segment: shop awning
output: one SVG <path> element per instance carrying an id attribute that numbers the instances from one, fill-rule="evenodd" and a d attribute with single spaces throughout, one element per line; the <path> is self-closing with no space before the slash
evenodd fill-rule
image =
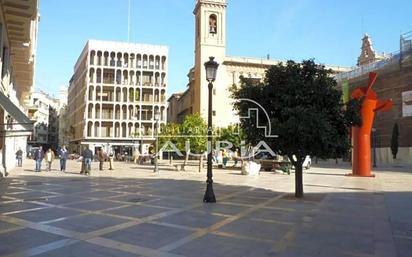
<path id="1" fill-rule="evenodd" d="M 24 112 L 17 106 L 2 92 L 0 92 L 0 105 L 14 120 L 13 125 L 19 125 L 23 127 L 23 130 L 16 130 L 19 132 L 32 132 L 33 130 L 33 124 L 34 122 L 28 118 Z M 13 130 L 9 131 L 13 133 Z"/>

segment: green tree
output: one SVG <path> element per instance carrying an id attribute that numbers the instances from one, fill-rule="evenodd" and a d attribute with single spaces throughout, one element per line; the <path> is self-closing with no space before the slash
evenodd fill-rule
<path id="1" fill-rule="evenodd" d="M 184 166 L 184 168 L 187 164 L 190 153 L 199 154 L 200 158 L 199 159 L 199 172 L 201 172 L 203 167 L 203 161 L 204 153 L 207 149 L 207 125 L 204 119 L 199 115 L 201 114 L 195 113 L 197 114 L 187 115 L 181 125 L 182 131 L 181 129 L 181 134 L 183 141 L 185 145 L 186 155 Z"/>
<path id="2" fill-rule="evenodd" d="M 333 158 L 344 155 L 350 148 L 348 133 L 349 127 L 355 123 L 352 116 L 350 121 L 341 100 L 341 92 L 336 89 L 336 83 L 331 74 L 324 66 L 315 64 L 313 60 L 305 60 L 301 64 L 290 61 L 273 66 L 266 71 L 266 75 L 263 82 L 256 84 L 247 79 L 242 79 L 241 86 L 232 88 L 232 96 L 236 99 L 242 99 L 247 98 L 259 103 L 265 109 L 269 116 L 270 121 L 255 116 L 264 117 L 264 111 L 260 110 L 256 113 L 250 111 L 250 119 L 241 119 L 241 125 L 247 135 L 248 141 L 255 144 L 263 139 L 275 152 L 288 156 L 295 168 L 295 197 L 303 197 L 303 186 L 302 165 L 306 155 L 315 156 L 322 158 Z M 234 105 L 240 116 L 247 116 L 250 107 L 257 108 L 248 101 L 239 101 Z M 272 129 L 271 133 L 279 137 L 266 137 L 260 126 L 268 126 L 269 121 Z M 260 123 L 256 124 L 258 119 Z M 348 108 L 352 111 L 352 107 Z"/>
<path id="3" fill-rule="evenodd" d="M 231 125 L 226 128 L 222 128 L 218 129 L 217 133 L 215 138 L 219 141 L 225 141 L 229 142 L 233 144 L 231 150 L 239 149 L 241 147 L 242 141 L 246 140 L 246 135 L 243 129 L 239 126 L 238 126 Z"/>
<path id="4" fill-rule="evenodd" d="M 398 152 L 399 142 L 399 130 L 398 125 L 399 124 L 395 123 L 392 130 L 391 145 L 391 150 L 393 157 L 393 159 L 396 159 L 396 156 Z"/>

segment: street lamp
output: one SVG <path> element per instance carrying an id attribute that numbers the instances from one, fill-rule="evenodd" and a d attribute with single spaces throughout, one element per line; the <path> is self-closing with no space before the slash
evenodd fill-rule
<path id="1" fill-rule="evenodd" d="M 160 117 L 160 114 L 158 110 L 157 110 L 154 115 L 154 118 L 156 122 L 155 125 L 155 136 L 156 140 L 155 147 L 154 165 L 155 163 L 154 172 L 157 173 L 159 172 L 158 165 L 158 129 L 159 125 L 158 125 Z"/>
<path id="2" fill-rule="evenodd" d="M 208 147 L 212 148 L 212 100 L 213 82 L 215 81 L 218 67 L 220 65 L 214 61 L 214 57 L 210 56 L 208 61 L 204 63 L 206 71 L 206 79 L 209 83 L 208 84 Z M 216 199 L 213 191 L 212 166 L 212 150 L 213 149 L 208 149 L 207 164 L 207 182 L 206 180 L 207 186 L 206 191 L 202 202 L 209 203 L 215 203 Z"/>

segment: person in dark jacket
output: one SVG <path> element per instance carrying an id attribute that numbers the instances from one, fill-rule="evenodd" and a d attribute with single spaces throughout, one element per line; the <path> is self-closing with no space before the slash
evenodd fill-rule
<path id="1" fill-rule="evenodd" d="M 17 166 L 20 167 L 22 167 L 22 159 L 23 153 L 20 147 L 19 149 L 16 153 Z"/>
<path id="2" fill-rule="evenodd" d="M 34 153 L 34 159 L 36 163 L 35 171 L 38 172 L 42 171 L 41 170 L 41 164 L 44 157 L 44 152 L 41 145 Z"/>
<path id="3" fill-rule="evenodd" d="M 82 154 L 84 167 L 84 173 L 90 175 L 91 171 L 91 165 L 93 157 L 93 153 L 89 148 L 87 145 L 86 148 L 83 152 Z"/>
<path id="4" fill-rule="evenodd" d="M 69 154 L 68 149 L 67 151 L 66 146 L 65 147 L 64 144 L 60 150 L 60 170 L 63 172 L 65 172 L 66 168 L 66 162 L 68 158 Z"/>

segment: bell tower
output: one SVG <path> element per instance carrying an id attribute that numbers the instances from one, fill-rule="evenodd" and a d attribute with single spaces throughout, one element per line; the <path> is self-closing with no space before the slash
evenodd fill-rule
<path id="1" fill-rule="evenodd" d="M 195 16 L 195 56 L 194 79 L 191 90 L 192 100 L 192 113 L 200 113 L 205 119 L 207 116 L 207 99 L 208 89 L 206 80 L 204 63 L 209 60 L 209 56 L 214 56 L 216 61 L 221 65 L 223 62 L 225 57 L 226 31 L 226 9 L 227 5 L 226 0 L 196 0 L 196 5 L 193 12 Z M 214 88 L 221 86 L 225 73 L 224 66 L 220 65 L 218 71 L 216 80 L 214 84 Z"/>

